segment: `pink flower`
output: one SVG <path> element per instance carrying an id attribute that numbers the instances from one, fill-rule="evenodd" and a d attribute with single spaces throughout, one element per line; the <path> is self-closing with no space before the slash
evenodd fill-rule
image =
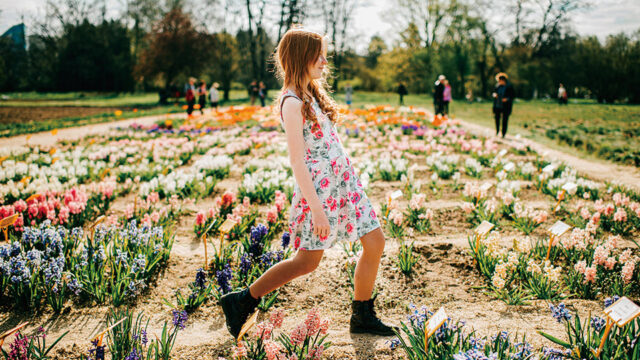
<path id="1" fill-rule="evenodd" d="M 69 215 L 69 210 L 68 208 L 63 206 L 60 210 L 58 216 L 60 224 L 65 224 L 68 222 L 70 214 Z"/>
<path id="2" fill-rule="evenodd" d="M 626 212 L 622 207 L 618 208 L 614 215 L 614 221 L 619 222 L 626 222 L 627 220 L 627 214 Z"/>
<path id="3" fill-rule="evenodd" d="M 608 216 L 609 216 L 614 213 L 615 208 L 613 204 L 607 204 L 604 210 L 604 214 Z"/>
<path id="4" fill-rule="evenodd" d="M 283 320 L 286 315 L 284 309 L 279 309 L 277 310 L 276 310 L 271 313 L 269 321 L 272 323 L 274 328 L 280 328 L 282 324 Z"/>
<path id="5" fill-rule="evenodd" d="M 462 205 L 462 207 L 463 211 L 467 214 L 469 214 L 475 210 L 475 205 L 472 203 L 468 202 L 464 202 Z"/>
<path id="6" fill-rule="evenodd" d="M 158 211 L 154 211 L 150 216 L 153 223 L 158 223 L 158 222 L 160 219 L 160 213 Z"/>
<path id="7" fill-rule="evenodd" d="M 263 341 L 267 340 L 271 338 L 271 334 L 273 330 L 273 324 L 272 324 L 268 322 L 261 322 L 257 324 L 256 329 L 256 336 L 263 340 Z"/>
<path id="8" fill-rule="evenodd" d="M 597 274 L 597 270 L 595 266 L 593 264 L 591 267 L 587 267 L 585 270 L 585 283 L 588 282 L 595 283 L 596 276 Z"/>
<path id="9" fill-rule="evenodd" d="M 15 211 L 19 213 L 24 212 L 28 207 L 27 203 L 23 200 L 19 200 L 14 203 L 14 205 Z"/>
<path id="10" fill-rule="evenodd" d="M 600 212 L 595 212 L 592 217 L 590 222 L 594 224 L 598 224 L 600 220 L 601 215 Z"/>
<path id="11" fill-rule="evenodd" d="M 266 219 L 268 223 L 272 224 L 276 222 L 278 218 L 278 211 L 276 207 L 274 206 L 272 206 L 272 207 L 268 209 L 266 215 Z"/>
<path id="12" fill-rule="evenodd" d="M 620 263 L 625 264 L 631 259 L 632 253 L 631 249 L 627 249 L 620 255 L 619 259 Z"/>
<path id="13" fill-rule="evenodd" d="M 269 340 L 265 342 L 264 343 L 264 349 L 267 356 L 267 360 L 277 360 L 282 357 L 281 356 L 282 354 L 280 345 L 276 342 Z"/>
<path id="14" fill-rule="evenodd" d="M 196 216 L 196 225 L 198 226 L 202 226 L 205 222 L 205 214 L 201 212 L 198 212 Z"/>
<path id="15" fill-rule="evenodd" d="M 601 246 L 596 247 L 594 254 L 594 264 L 597 265 L 604 265 L 608 258 L 610 253 L 608 249 L 604 246 L 600 245 Z"/>
<path id="16" fill-rule="evenodd" d="M 578 262 L 574 265 L 574 269 L 578 272 L 584 275 L 587 267 L 586 266 L 586 261 L 583 260 Z"/>
<path id="17" fill-rule="evenodd" d="M 582 208 L 581 213 L 580 211 L 580 216 L 585 220 L 589 220 L 591 217 L 591 215 L 588 209 L 586 208 Z"/>
<path id="18" fill-rule="evenodd" d="M 238 359 L 238 360 L 242 359 L 246 359 L 247 354 L 247 350 L 245 345 L 243 341 L 240 341 L 237 345 L 237 346 L 232 347 L 233 352 L 232 355 L 234 359 Z"/>
<path id="19" fill-rule="evenodd" d="M 360 201 L 361 197 L 360 193 L 356 191 L 357 192 L 352 192 L 351 195 L 350 194 L 352 204 L 356 204 Z"/>
<path id="20" fill-rule="evenodd" d="M 622 272 L 621 270 L 621 275 L 625 284 L 630 282 L 632 280 L 636 264 L 635 261 L 628 261 L 623 267 Z"/>
<path id="21" fill-rule="evenodd" d="M 344 181 L 348 181 L 350 177 L 349 174 L 348 170 L 347 172 L 345 172 L 343 173 L 343 177 Z"/>
<path id="22" fill-rule="evenodd" d="M 369 216 L 370 214 L 370 218 L 372 219 L 376 219 L 377 217 L 377 216 L 374 210 L 371 210 Z"/>
<path id="23" fill-rule="evenodd" d="M 606 269 L 611 270 L 613 269 L 616 263 L 616 259 L 614 257 L 610 257 L 608 258 L 607 258 L 604 265 Z"/>
<path id="24" fill-rule="evenodd" d="M 134 216 L 134 208 L 133 204 L 128 204 L 125 210 L 125 219 L 129 220 L 130 219 Z"/>
<path id="25" fill-rule="evenodd" d="M 159 195 L 157 192 L 152 192 L 148 195 L 147 199 L 149 202 L 154 203 L 160 200 Z"/>

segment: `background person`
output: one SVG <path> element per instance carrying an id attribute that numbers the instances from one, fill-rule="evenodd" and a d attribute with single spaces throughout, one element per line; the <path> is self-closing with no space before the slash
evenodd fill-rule
<path id="1" fill-rule="evenodd" d="M 493 112 L 495 117 L 496 131 L 496 136 L 498 136 L 500 132 L 500 121 L 502 117 L 502 139 L 506 135 L 509 117 L 512 111 L 513 102 L 515 97 L 515 92 L 513 87 L 508 81 L 508 77 L 506 73 L 501 73 L 496 74 L 496 79 L 498 83 L 492 95 L 494 99 L 493 108 Z"/>
<path id="2" fill-rule="evenodd" d="M 219 93 L 218 89 L 219 85 L 217 82 L 214 82 L 211 87 L 209 93 L 210 100 L 212 108 L 216 109 L 217 111 L 219 99 Z"/>
<path id="3" fill-rule="evenodd" d="M 444 81 L 447 78 L 443 75 L 439 75 L 438 79 L 434 85 L 434 109 L 435 115 L 444 115 L 443 102 L 444 91 L 445 87 L 444 86 Z"/>

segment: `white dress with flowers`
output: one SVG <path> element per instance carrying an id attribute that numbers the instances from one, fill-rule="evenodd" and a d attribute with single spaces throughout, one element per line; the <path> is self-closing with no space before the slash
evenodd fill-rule
<path id="1" fill-rule="evenodd" d="M 377 216 L 347 155 L 338 136 L 336 127 L 322 111 L 314 100 L 312 107 L 318 121 L 318 125 L 306 120 L 303 115 L 304 160 L 311 175 L 315 188 L 329 221 L 331 231 L 329 236 L 321 238 L 313 234 L 312 214 L 307 201 L 303 198 L 299 185 L 295 184 L 289 220 L 289 230 L 295 249 L 310 250 L 329 249 L 339 240 L 356 241 L 361 237 L 380 226 Z M 292 91 L 288 90 L 282 96 L 280 107 L 286 98 L 291 97 L 299 99 Z M 281 121 L 284 128 L 282 116 Z"/>

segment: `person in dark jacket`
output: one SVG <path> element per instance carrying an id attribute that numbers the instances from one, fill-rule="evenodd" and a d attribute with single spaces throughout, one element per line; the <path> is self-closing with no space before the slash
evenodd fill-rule
<path id="1" fill-rule="evenodd" d="M 508 78 L 507 74 L 500 72 L 496 76 L 498 83 L 492 95 L 494 99 L 493 108 L 493 112 L 495 117 L 496 131 L 496 137 L 500 132 L 500 121 L 502 116 L 502 137 L 504 138 L 506 134 L 508 125 L 508 120 L 511 113 L 512 112 L 513 102 L 515 98 L 515 91 L 512 85 L 508 82 Z"/>
<path id="2" fill-rule="evenodd" d="M 399 97 L 399 104 L 404 106 L 403 97 L 408 94 L 407 88 L 406 87 L 402 82 L 398 82 L 398 84 L 396 92 L 398 93 Z"/>
<path id="3" fill-rule="evenodd" d="M 444 91 L 445 89 L 444 82 L 447 78 L 443 75 L 440 75 L 435 83 L 434 88 L 434 109 L 435 115 L 444 115 Z"/>
<path id="4" fill-rule="evenodd" d="M 185 85 L 185 99 L 187 103 L 187 112 L 188 116 L 191 116 L 194 108 L 196 96 L 196 90 L 195 85 L 196 79 L 192 77 L 189 80 L 188 84 Z"/>

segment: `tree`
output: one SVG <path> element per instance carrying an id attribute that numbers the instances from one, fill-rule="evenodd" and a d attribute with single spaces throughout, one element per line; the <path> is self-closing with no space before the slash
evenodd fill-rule
<path id="1" fill-rule="evenodd" d="M 180 7 L 175 7 L 165 15 L 163 19 L 156 24 L 148 35 L 149 47 L 143 50 L 137 70 L 144 77 L 162 76 L 166 90 L 175 82 L 179 75 L 189 76 L 200 72 L 206 59 L 206 54 L 201 49 L 206 37 L 194 28 L 188 15 L 184 13 Z"/>
<path id="2" fill-rule="evenodd" d="M 329 0 L 327 1 L 321 1 L 321 7 L 325 29 L 325 33 L 330 37 L 333 48 L 330 54 L 333 62 L 333 66 L 335 71 L 333 88 L 337 89 L 338 82 L 340 78 L 340 71 L 344 53 L 346 49 L 347 41 L 347 35 L 349 31 L 353 14 L 356 8 L 359 4 L 359 0 Z"/>
<path id="3" fill-rule="evenodd" d="M 225 101 L 229 100 L 229 92 L 231 88 L 231 84 L 238 72 L 238 52 L 236 39 L 230 34 L 223 32 L 211 36 L 211 52 L 209 73 L 212 81 L 219 81 L 224 92 L 223 97 Z"/>

